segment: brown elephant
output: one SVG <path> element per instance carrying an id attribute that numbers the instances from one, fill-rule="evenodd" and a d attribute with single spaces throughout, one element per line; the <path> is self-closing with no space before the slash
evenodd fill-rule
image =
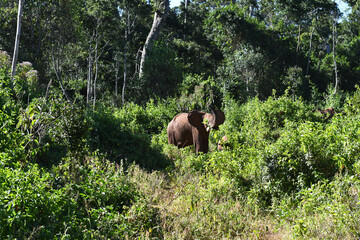
<path id="1" fill-rule="evenodd" d="M 207 153 L 209 148 L 209 144 L 208 142 L 210 129 L 218 130 L 218 126 L 225 122 L 225 114 L 220 110 L 215 110 L 211 105 L 212 114 L 194 110 L 188 113 L 181 113 L 175 116 L 172 120 L 168 125 L 167 129 L 168 141 L 169 144 L 172 144 L 180 148 L 191 145 L 195 145 L 196 153 L 200 152 Z"/>

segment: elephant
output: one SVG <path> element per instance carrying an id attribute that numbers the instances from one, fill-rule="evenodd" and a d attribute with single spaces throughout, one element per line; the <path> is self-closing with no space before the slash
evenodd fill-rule
<path id="1" fill-rule="evenodd" d="M 215 110 L 213 106 L 209 106 L 212 112 L 213 113 L 206 113 L 201 111 L 193 110 L 188 113 L 181 113 L 175 116 L 168 125 L 167 129 L 168 141 L 169 144 L 172 144 L 180 148 L 191 145 L 195 145 L 195 149 L 196 153 L 202 152 L 207 153 L 209 149 L 209 142 L 208 144 L 210 130 L 213 129 L 218 130 L 218 126 L 224 123 L 225 119 L 225 114 L 220 110 Z"/>

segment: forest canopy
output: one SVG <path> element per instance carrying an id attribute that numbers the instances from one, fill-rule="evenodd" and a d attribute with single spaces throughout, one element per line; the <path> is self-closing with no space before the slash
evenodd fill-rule
<path id="1" fill-rule="evenodd" d="M 346 16 L 342 15 L 336 3 L 328 0 L 310 1 L 190 1 L 170 10 L 161 27 L 159 35 L 149 53 L 144 68 L 144 74 L 139 78 L 139 65 L 144 44 L 152 25 L 154 12 L 165 12 L 161 1 L 126 0 L 72 1 L 44 1 L 28 0 L 24 6 L 20 44 L 19 61 L 30 61 L 39 73 L 39 85 L 45 85 L 53 78 L 55 86 L 63 83 L 65 91 L 72 95 L 86 95 L 86 101 L 95 103 L 104 99 L 118 106 L 127 102 L 143 103 L 152 98 L 167 98 L 181 95 L 181 85 L 185 79 L 199 75 L 206 79 L 211 78 L 218 91 L 218 98 L 231 97 L 242 101 L 255 96 L 264 99 L 272 94 L 273 88 L 281 95 L 288 87 L 297 95 L 311 100 L 311 88 L 324 93 L 330 86 L 336 91 L 353 91 L 359 79 L 358 42 L 359 37 L 358 4 L 347 0 L 351 9 Z M 12 54 L 16 27 L 17 1 L 6 0 L 1 3 L 1 13 L 0 46 L 2 50 Z"/>

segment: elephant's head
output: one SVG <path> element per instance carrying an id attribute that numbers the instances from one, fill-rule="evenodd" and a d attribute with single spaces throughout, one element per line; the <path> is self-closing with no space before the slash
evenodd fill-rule
<path id="1" fill-rule="evenodd" d="M 188 120 L 191 125 L 197 128 L 201 132 L 205 130 L 208 132 L 212 129 L 218 130 L 219 125 L 223 124 L 225 120 L 225 115 L 221 110 L 217 110 L 212 106 L 210 106 L 212 113 L 206 113 L 198 111 L 191 111 L 188 115 Z"/>
<path id="2" fill-rule="evenodd" d="M 209 106 L 212 112 L 211 114 L 206 114 L 207 120 L 208 118 L 209 125 L 207 130 L 213 129 L 218 130 L 219 125 L 223 124 L 225 120 L 225 115 L 221 110 L 217 110 L 211 105 Z"/>

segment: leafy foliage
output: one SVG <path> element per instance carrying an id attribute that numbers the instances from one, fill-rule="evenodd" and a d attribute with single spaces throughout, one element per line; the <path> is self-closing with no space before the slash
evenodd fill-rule
<path id="1" fill-rule="evenodd" d="M 359 67 L 359 5 L 350 0 L 351 13 L 340 21 L 337 6 L 331 1 L 217 1 L 189 1 L 172 10 L 146 63 L 144 78 L 137 78 L 140 50 L 143 46 L 159 1 L 127 0 L 75 1 L 26 1 L 24 11 L 18 70 L 14 78 L 10 77 L 10 58 L 16 22 L 16 1 L 3 0 L 0 4 L 0 49 L 0 77 L 0 239 L 7 239 L 151 239 L 224 239 L 241 238 L 264 239 L 314 239 L 318 238 L 359 239 L 360 112 Z M 166 126 L 176 114 L 196 109 L 207 111 L 210 104 L 225 111 L 226 119 L 219 131 L 210 131 L 208 154 L 195 154 L 193 145 L 182 149 L 167 144 Z M 218 141 L 227 136 L 222 151 L 217 150 Z M 335 108 L 335 114 L 324 115 L 322 109 Z M 335 91 L 334 82 L 337 74 L 340 88 Z M 126 91 L 124 96 L 119 95 L 121 87 Z"/>
<path id="2" fill-rule="evenodd" d="M 159 42 L 153 46 L 150 52 L 147 60 L 144 67 L 144 75 L 134 87 L 135 88 L 132 94 L 137 95 L 148 96 L 152 98 L 156 97 L 165 98 L 170 96 L 174 94 L 175 90 L 181 79 L 181 66 L 178 60 L 177 60 L 175 51 L 173 50 L 171 46 L 167 45 L 162 42 Z M 142 100 L 150 100 L 146 98 Z M 166 60 L 164 63 L 164 58 Z"/>
<path id="3" fill-rule="evenodd" d="M 1 203 L 0 214 L 1 223 L 0 234 L 3 238 L 16 238 L 31 237 L 45 239 L 67 237 L 73 238 L 104 237 L 112 238 L 119 235 L 136 236 L 139 228 L 148 229 L 154 226 L 150 223 L 141 224 L 151 218 L 156 222 L 156 216 L 141 200 L 140 195 L 126 176 L 122 168 L 94 157 L 89 159 L 87 163 L 81 164 L 72 158 L 68 158 L 51 173 L 42 170 L 35 164 L 30 164 L 25 167 L 9 168 L 4 167 L 4 161 L 1 160 L 0 178 L 2 183 L 0 194 Z"/>

